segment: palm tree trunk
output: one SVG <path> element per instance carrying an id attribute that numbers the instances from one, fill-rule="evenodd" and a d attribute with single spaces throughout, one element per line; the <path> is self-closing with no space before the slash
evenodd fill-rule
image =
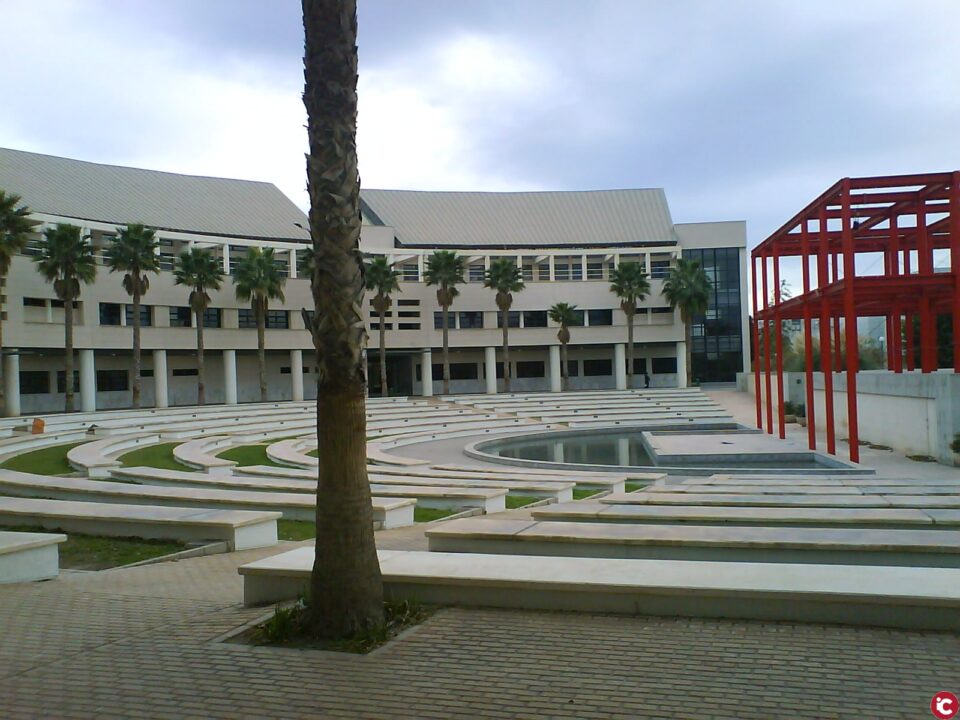
<path id="1" fill-rule="evenodd" d="M 692 369 L 692 330 L 690 322 L 690 318 L 686 316 L 682 318 L 685 328 L 685 343 L 686 365 L 686 386 L 691 388 L 692 384 L 691 380 L 693 376 Z"/>
<path id="2" fill-rule="evenodd" d="M 386 358 L 385 323 L 385 311 L 381 310 L 379 314 L 379 340 L 380 362 L 381 397 L 389 397 L 387 381 Z"/>
<path id="3" fill-rule="evenodd" d="M 627 313 L 628 331 L 628 338 L 626 352 L 626 363 L 627 385 L 628 389 L 633 388 L 633 374 L 634 318 L 634 313 Z"/>
<path id="4" fill-rule="evenodd" d="M 71 298 L 64 301 L 65 319 L 64 327 L 65 335 L 65 359 L 64 363 L 65 371 L 65 412 L 69 413 L 74 411 L 74 392 L 73 369 L 74 364 L 73 349 L 73 300 Z"/>
<path id="5" fill-rule="evenodd" d="M 259 300 L 256 303 L 256 319 L 257 325 L 258 347 L 259 380 L 260 388 L 260 398 L 261 402 L 267 402 L 267 385 L 266 368 L 265 345 L 265 322 L 266 308 L 265 304 Z"/>
<path id="6" fill-rule="evenodd" d="M 567 343 L 561 343 L 561 365 L 562 391 L 567 391 L 569 384 L 568 369 L 569 371 L 568 354 L 568 348 Z"/>
<path id="7" fill-rule="evenodd" d="M 195 310 L 196 322 L 197 344 L 197 355 L 198 387 L 197 402 L 198 405 L 205 405 L 205 387 L 204 338 L 203 310 Z"/>
<path id="8" fill-rule="evenodd" d="M 448 333 L 449 309 L 447 305 L 442 305 L 442 319 L 443 367 L 443 394 L 447 396 L 450 392 L 450 375 L 449 352 Z"/>
<path id="9" fill-rule="evenodd" d="M 132 403 L 133 408 L 140 408 L 141 404 L 141 339 L 140 310 L 141 298 L 139 290 L 136 286 L 132 301 L 133 309 L 133 370 Z M 135 277 L 133 283 L 139 283 L 139 278 Z"/>
<path id="10" fill-rule="evenodd" d="M 0 416 L 7 416 L 6 408 L 5 385 L 4 381 L 5 363 L 5 357 L 3 353 L 3 316 L 2 307 L 0 307 Z M 0 275 L 0 295 L 6 288 L 6 275 Z"/>
<path id="11" fill-rule="evenodd" d="M 509 339 L 508 335 L 509 327 L 509 310 L 506 308 L 502 310 L 502 331 L 503 353 L 504 375 L 504 391 L 510 393 L 510 382 L 511 376 L 510 369 L 509 346 Z"/>

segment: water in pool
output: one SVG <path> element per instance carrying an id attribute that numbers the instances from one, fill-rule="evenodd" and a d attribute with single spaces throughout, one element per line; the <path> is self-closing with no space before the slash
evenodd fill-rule
<path id="1" fill-rule="evenodd" d="M 495 446 L 485 448 L 486 451 L 507 458 L 564 463 L 630 466 L 648 466 L 653 464 L 641 439 L 641 432 L 616 432 L 614 436 L 604 434 L 574 435 L 565 438 L 561 435 L 556 438 L 540 438 L 511 440 Z"/>

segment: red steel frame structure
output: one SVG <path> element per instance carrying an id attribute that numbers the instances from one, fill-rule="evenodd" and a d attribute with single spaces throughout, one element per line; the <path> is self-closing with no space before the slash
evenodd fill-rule
<path id="1" fill-rule="evenodd" d="M 841 179 L 755 248 L 751 260 L 754 319 L 751 327 L 755 350 L 754 376 L 758 427 L 763 429 L 763 400 L 761 392 L 761 369 L 765 371 L 766 431 L 773 434 L 772 374 L 776 376 L 779 436 L 785 437 L 783 400 L 782 323 L 786 320 L 802 320 L 805 351 L 807 429 L 809 449 L 816 449 L 813 377 L 813 320 L 818 320 L 824 391 L 827 451 L 836 455 L 834 419 L 833 374 L 841 372 L 841 319 L 847 348 L 858 348 L 857 317 L 885 317 L 887 333 L 887 368 L 897 373 L 915 370 L 915 346 L 914 317 L 919 317 L 920 366 L 923 373 L 937 371 L 936 315 L 952 314 L 954 371 L 960 374 L 960 172 Z M 845 362 L 849 460 L 859 462 L 857 399 L 858 352 L 847 352 Z M 800 258 L 802 273 L 802 293 L 786 299 L 780 293 L 780 261 L 784 258 Z M 950 250 L 949 272 L 934 272 L 934 250 Z M 883 256 L 883 274 L 866 274 L 878 264 L 875 253 Z M 768 289 L 771 266 L 773 289 Z M 758 297 L 758 273 L 762 295 Z"/>

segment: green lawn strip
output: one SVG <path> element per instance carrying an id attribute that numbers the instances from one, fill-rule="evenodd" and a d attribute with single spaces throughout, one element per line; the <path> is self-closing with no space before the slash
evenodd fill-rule
<path id="1" fill-rule="evenodd" d="M 97 570 L 125 565 L 186 550 L 186 545 L 179 542 L 123 537 L 101 537 L 33 527 L 16 527 L 7 529 L 25 532 L 50 533 L 64 533 L 69 539 L 59 545 L 60 567 L 64 569 L 89 570 Z"/>
<path id="2" fill-rule="evenodd" d="M 301 521 L 284 519 L 280 519 L 277 524 L 278 532 L 278 538 L 282 540 L 299 541 L 314 538 L 316 534 L 315 523 L 307 521 Z"/>
<path id="3" fill-rule="evenodd" d="M 309 456 L 318 458 L 318 450 L 315 449 L 305 453 Z"/>
<path id="4" fill-rule="evenodd" d="M 508 494 L 505 499 L 506 507 L 508 509 L 517 509 L 538 501 L 543 498 L 532 496 L 514 495 Z"/>
<path id="5" fill-rule="evenodd" d="M 242 467 L 256 465 L 263 465 L 277 467 L 286 467 L 271 460 L 266 453 L 267 444 L 256 444 L 233 447 L 218 454 L 217 457 L 236 462 L 238 467 Z"/>
<path id="6" fill-rule="evenodd" d="M 192 469 L 176 461 L 173 455 L 173 448 L 180 444 L 179 442 L 169 442 L 144 447 L 134 450 L 119 457 L 119 462 L 125 467 L 152 467 L 162 469 L 185 471 Z"/>
<path id="7" fill-rule="evenodd" d="M 415 522 L 428 522 L 450 516 L 457 513 L 459 511 L 452 509 L 428 508 L 417 506 L 414 511 L 414 516 Z"/>
<path id="8" fill-rule="evenodd" d="M 625 482 L 625 491 L 629 493 L 638 491 L 643 489 L 648 486 L 646 483 L 634 482 Z"/>
<path id="9" fill-rule="evenodd" d="M 573 496 L 574 500 L 582 500 L 594 496 L 601 492 L 601 491 L 595 488 L 583 488 L 578 486 L 573 489 Z"/>
<path id="10" fill-rule="evenodd" d="M 78 442 L 47 447 L 24 453 L 8 459 L 0 464 L 0 468 L 10 470 L 45 475 L 63 475 L 76 472 L 69 464 L 66 455 L 69 450 L 87 441 Z"/>

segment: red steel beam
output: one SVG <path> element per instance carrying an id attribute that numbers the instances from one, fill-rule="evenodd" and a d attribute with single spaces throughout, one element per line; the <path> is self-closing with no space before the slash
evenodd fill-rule
<path id="1" fill-rule="evenodd" d="M 756 258 L 751 255 L 751 275 L 754 315 L 751 325 L 751 329 L 753 337 L 755 394 L 756 403 L 757 427 L 762 430 L 763 426 L 762 417 L 762 404 L 760 374 L 760 351 L 758 325 L 759 305 L 757 291 L 757 275 Z"/>
<path id="2" fill-rule="evenodd" d="M 812 330 L 811 305 L 808 299 L 803 304 L 803 321 L 805 364 L 805 393 L 808 440 L 808 448 L 816 451 L 816 432 L 814 400 L 813 375 Z M 808 220 L 803 220 L 802 225 L 802 284 L 804 297 L 808 296 L 810 292 L 809 243 L 809 235 Z"/>
<path id="3" fill-rule="evenodd" d="M 829 305 L 821 302 L 819 327 L 821 356 L 821 369 L 824 375 L 825 421 L 828 453 L 836 455 L 835 434 L 833 384 L 831 361 L 830 336 L 830 322 Z M 828 279 L 828 255 L 829 251 L 826 243 L 820 243 L 820 250 L 818 254 L 818 276 L 824 280 Z M 825 233 L 827 225 L 825 214 L 825 208 L 821 208 L 819 219 L 819 233 Z"/>
<path id="4" fill-rule="evenodd" d="M 777 414 L 780 438 L 785 440 L 785 420 L 783 374 L 783 362 L 782 323 L 779 313 L 779 309 L 781 301 L 781 294 L 779 264 L 779 258 L 777 254 L 776 245 L 773 245 L 773 265 L 774 297 L 774 323 L 776 354 L 777 388 L 778 407 Z"/>
<path id="5" fill-rule="evenodd" d="M 770 335 L 770 324 L 766 317 L 766 312 L 764 316 L 763 334 L 764 340 L 765 376 L 766 408 L 767 426 L 767 433 L 772 435 L 773 429 L 772 400 L 771 383 L 771 358 Z M 762 305 L 765 312 L 768 308 L 769 300 L 769 295 L 766 257 L 761 256 L 762 266 L 762 294 L 763 292 Z"/>
<path id="6" fill-rule="evenodd" d="M 951 267 L 954 277 L 954 288 L 952 308 L 953 356 L 955 373 L 960 373 L 960 170 L 952 174 L 950 198 L 950 211 Z"/>
<path id="7" fill-rule="evenodd" d="M 852 221 L 849 202 L 851 183 L 850 179 L 844 179 L 842 190 L 842 202 L 845 213 L 842 222 L 844 235 L 843 246 L 844 278 L 845 293 L 844 302 L 844 310 L 846 330 L 846 373 L 849 456 L 851 462 L 859 463 L 859 440 L 857 406 L 858 341 L 857 332 L 857 322 L 855 306 L 855 257 L 853 245 Z"/>

